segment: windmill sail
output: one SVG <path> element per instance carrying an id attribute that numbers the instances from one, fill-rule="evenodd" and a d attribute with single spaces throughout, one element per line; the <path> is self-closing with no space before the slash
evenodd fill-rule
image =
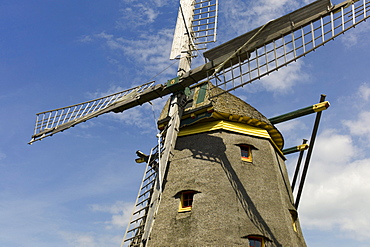
<path id="1" fill-rule="evenodd" d="M 147 83 L 137 87 L 98 99 L 67 107 L 39 113 L 37 115 L 35 129 L 30 143 L 64 130 L 92 118 L 108 112 L 120 112 L 149 101 L 183 89 L 202 80 L 207 79 L 227 91 L 234 90 L 279 69 L 311 52 L 364 21 L 370 16 L 370 0 L 360 0 L 356 1 L 348 0 L 332 7 L 329 0 L 319 0 L 298 10 L 265 25 L 206 52 L 205 56 L 211 61 L 187 72 L 181 77 L 179 82 L 172 85 Z M 228 55 L 224 57 L 223 52 Z"/>
<path id="2" fill-rule="evenodd" d="M 121 106 L 122 112 L 124 110 L 143 103 L 139 103 L 140 99 L 147 103 L 148 99 L 144 99 L 143 95 L 149 96 L 147 93 L 148 89 L 152 89 L 151 92 L 159 87 L 153 87 L 153 82 L 150 82 L 131 89 L 125 90 L 120 92 L 96 99 L 78 104 L 73 105 L 48 111 L 42 112 L 36 114 L 36 122 L 33 135 L 30 144 L 45 137 L 50 136 L 58 132 L 63 131 L 80 123 L 108 112 L 113 111 L 118 111 Z M 127 103 L 132 101 L 132 106 L 130 107 Z"/>
<path id="3" fill-rule="evenodd" d="M 293 62 L 311 52 L 330 41 L 369 18 L 370 6 L 370 1 L 366 0 L 360 0 L 356 1 L 348 0 L 332 7 L 329 0 L 318 0 L 298 10 L 276 20 L 271 21 L 260 27 L 252 31 L 242 35 L 226 43 L 212 49 L 204 53 L 204 56 L 211 61 L 190 71 L 182 77 L 181 84 L 185 86 L 206 78 L 217 86 L 221 87 L 227 92 L 234 90 L 263 77 Z M 265 33 L 266 38 L 260 33 Z M 304 19 L 299 17 L 304 15 Z"/>
<path id="4" fill-rule="evenodd" d="M 196 46 L 197 50 L 206 49 L 208 43 L 216 42 L 217 34 L 218 4 L 218 0 L 210 0 L 206 1 L 202 0 L 196 0 L 194 3 L 192 27 L 193 35 L 195 41 L 194 42 Z"/>
<path id="5" fill-rule="evenodd" d="M 216 67 L 213 72 L 215 85 L 222 87 L 227 92 L 243 86 L 272 72 L 302 57 L 364 21 L 369 17 L 370 7 L 370 1 L 360 0 L 356 1 L 348 0 L 338 5 L 332 6 L 329 0 L 319 0 L 285 16 L 269 22 L 263 26 L 234 39 L 222 45 L 204 53 L 204 56 L 211 60 Z"/>

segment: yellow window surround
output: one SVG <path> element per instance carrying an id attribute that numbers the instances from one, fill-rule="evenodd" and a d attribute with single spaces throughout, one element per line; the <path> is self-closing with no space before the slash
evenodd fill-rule
<path id="1" fill-rule="evenodd" d="M 240 144 L 242 145 L 237 145 L 240 147 L 241 153 L 241 160 L 249 162 L 252 162 L 252 149 L 250 145 L 244 144 Z"/>
<path id="2" fill-rule="evenodd" d="M 180 196 L 180 201 L 179 208 L 178 212 L 185 212 L 190 211 L 192 210 L 193 200 L 194 194 L 197 192 L 193 191 L 183 191 Z"/>

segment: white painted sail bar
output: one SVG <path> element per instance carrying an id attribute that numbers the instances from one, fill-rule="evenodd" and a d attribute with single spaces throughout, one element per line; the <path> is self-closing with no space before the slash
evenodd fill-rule
<path id="1" fill-rule="evenodd" d="M 39 113 L 36 114 L 36 121 L 34 129 L 34 133 L 30 142 L 30 144 L 36 141 L 56 133 L 58 128 L 62 130 L 72 127 L 76 124 L 87 120 L 94 117 L 98 116 L 100 112 L 104 112 L 107 108 L 124 100 L 131 98 L 149 88 L 153 86 L 154 82 L 150 82 L 139 86 L 113 94 L 103 97 L 89 101 L 78 104 L 56 109 Z M 66 128 L 62 128 L 63 125 Z"/>
<path id="2" fill-rule="evenodd" d="M 216 42 L 217 31 L 218 9 L 218 0 L 196 0 L 194 3 L 193 16 L 192 27 L 194 42 L 198 50 L 207 48 L 207 44 L 212 42 Z"/>
<path id="3" fill-rule="evenodd" d="M 191 51 L 205 49 L 208 43 L 215 42 L 216 38 L 218 7 L 218 0 L 180 0 L 180 5 L 176 25 L 172 46 L 170 57 L 170 59 L 174 59 L 179 58 L 182 54 Z"/>
<path id="4" fill-rule="evenodd" d="M 255 47 L 251 50 L 241 49 L 239 53 L 235 53 L 226 57 L 222 57 L 223 61 L 217 68 L 210 79 L 216 85 L 227 91 L 231 91 L 243 86 L 293 62 L 338 36 L 360 23 L 366 20 L 370 15 L 370 1 L 366 0 L 359 0 L 355 2 L 350 0 L 332 7 L 326 14 L 305 25 L 295 28 L 289 33 L 279 37 L 271 41 Z M 266 28 L 270 27 L 268 23 L 260 28 L 261 32 Z M 212 96 L 217 97 L 218 95 Z"/>
<path id="5" fill-rule="evenodd" d="M 189 49 L 188 44 L 190 44 L 191 27 L 193 8 L 192 0 L 180 0 L 180 5 L 177 18 L 176 24 L 170 56 L 170 59 L 175 59 L 180 57 L 182 53 L 186 53 Z"/>

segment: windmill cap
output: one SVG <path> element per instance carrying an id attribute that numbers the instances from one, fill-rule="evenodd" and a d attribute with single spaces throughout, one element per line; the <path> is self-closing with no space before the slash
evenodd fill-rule
<path id="1" fill-rule="evenodd" d="M 211 121 L 222 120 L 244 124 L 266 130 L 275 144 L 279 149 L 283 148 L 284 141 L 282 135 L 270 121 L 266 117 L 253 107 L 239 98 L 215 86 L 209 82 L 202 82 L 190 88 L 191 89 L 191 93 L 185 106 L 181 121 L 180 128 L 200 123 L 213 122 Z M 169 113 L 170 100 L 168 100 L 165 105 L 160 115 L 158 122 L 159 129 L 164 129 L 169 120 L 168 111 Z M 215 95 L 219 96 L 212 98 Z"/>

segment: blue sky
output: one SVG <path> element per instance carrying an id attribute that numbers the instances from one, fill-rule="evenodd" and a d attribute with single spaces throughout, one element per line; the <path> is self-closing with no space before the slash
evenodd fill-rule
<path id="1" fill-rule="evenodd" d="M 144 167 L 134 162 L 136 149 L 147 152 L 156 144 L 153 108 L 157 117 L 166 99 L 153 101 L 153 107 L 147 104 L 120 114 L 109 114 L 94 119 L 32 145 L 27 145 L 33 132 L 35 113 L 82 102 L 147 82 L 174 62 L 168 59 L 178 7 L 178 0 L 136 1 L 132 0 L 80 1 L 63 0 L 0 1 L 0 131 L 1 135 L 0 152 L 0 246 L 74 247 L 119 246 L 136 196 Z M 268 118 L 316 103 L 323 92 L 332 105 L 323 115 L 307 181 L 299 209 L 300 220 L 308 246 L 367 246 L 370 239 L 370 182 L 370 156 L 367 151 L 370 146 L 370 81 L 369 77 L 370 25 L 365 22 L 298 61 L 234 93 L 258 109 Z M 302 6 L 310 1 L 289 0 L 262 1 L 220 0 L 218 44 L 259 26 L 270 20 Z M 284 135 L 287 147 L 300 144 L 303 138 L 309 138 L 314 117 L 308 116 L 278 126 Z M 160 84 L 176 75 L 177 63 L 154 79 Z M 286 163 L 291 174 L 296 161 L 296 155 L 290 155 Z"/>

